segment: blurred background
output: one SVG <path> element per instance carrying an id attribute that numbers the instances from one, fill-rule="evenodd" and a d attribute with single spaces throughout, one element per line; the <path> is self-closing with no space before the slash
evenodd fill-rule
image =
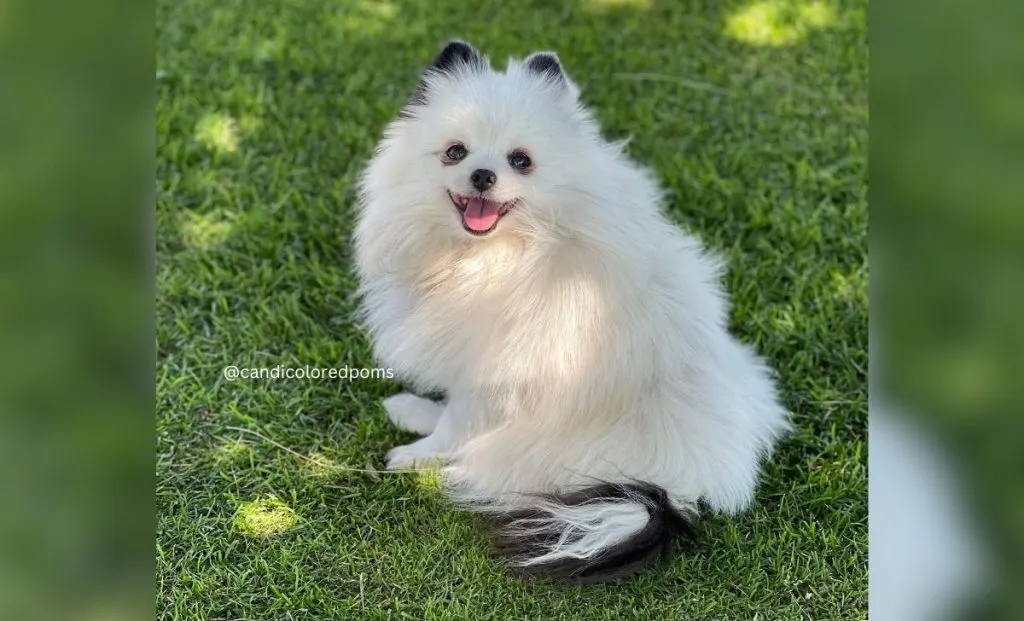
<path id="1" fill-rule="evenodd" d="M 1020 618 L 1024 542 L 1024 325 L 1024 65 L 1024 40 L 1016 34 L 1024 20 L 1022 3 L 996 0 L 970 4 L 941 0 L 934 2 L 880 2 L 871 6 L 870 254 L 871 260 L 870 409 L 870 606 L 873 619 Z"/>
<path id="2" fill-rule="evenodd" d="M 872 619 L 1020 619 L 1024 525 L 1024 362 L 1024 85 L 1024 4 L 1013 1 L 900 0 L 872 5 L 869 22 L 871 49 L 871 444 L 870 449 L 871 615 Z M 6 618 L 112 619 L 149 617 L 153 603 L 153 266 L 154 86 L 153 7 L 147 3 L 104 0 L 93 3 L 4 1 L 0 3 L 0 454 L 0 610 Z M 754 23 L 737 25 L 763 37 L 789 36 Z"/>
<path id="3" fill-rule="evenodd" d="M 153 160 L 154 59 L 152 5 L 144 2 L 0 2 L 0 344 L 0 619 L 138 619 L 152 615 L 153 535 Z"/>

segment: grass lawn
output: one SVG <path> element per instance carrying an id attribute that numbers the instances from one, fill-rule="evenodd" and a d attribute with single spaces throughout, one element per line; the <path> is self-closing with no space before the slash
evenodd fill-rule
<path id="1" fill-rule="evenodd" d="M 157 238 L 157 607 L 160 618 L 193 619 L 864 619 L 867 605 L 867 240 L 867 77 L 866 0 L 806 2 L 802 0 L 585 0 L 563 5 L 535 0 L 516 2 L 295 0 L 157 0 L 158 233 Z M 379 380 L 224 380 L 224 366 L 374 367 L 366 337 L 353 321 L 355 279 L 347 240 L 353 224 L 354 182 L 387 121 L 398 112 L 424 65 L 450 36 L 470 40 L 500 65 L 537 48 L 557 50 L 611 139 L 632 135 L 631 155 L 654 168 L 670 195 L 669 215 L 729 256 L 734 329 L 772 360 L 797 427 L 768 467 L 754 509 L 738 519 L 709 517 L 700 523 L 697 543 L 679 543 L 672 563 L 621 584 L 568 588 L 518 582 L 490 558 L 476 518 L 449 509 L 431 476 L 379 473 L 387 448 L 412 438 L 388 425 L 378 401 L 400 386 Z"/>

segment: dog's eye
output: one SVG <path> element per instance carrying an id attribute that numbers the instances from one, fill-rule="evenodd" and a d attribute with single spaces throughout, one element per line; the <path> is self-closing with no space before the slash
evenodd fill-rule
<path id="1" fill-rule="evenodd" d="M 464 145 L 458 144 L 454 144 L 445 151 L 445 156 L 448 161 L 454 163 L 462 160 L 468 155 L 468 151 Z"/>
<path id="2" fill-rule="evenodd" d="M 531 167 L 532 163 L 529 157 L 523 151 L 513 151 L 508 157 L 508 161 L 511 167 L 521 172 L 527 171 Z"/>

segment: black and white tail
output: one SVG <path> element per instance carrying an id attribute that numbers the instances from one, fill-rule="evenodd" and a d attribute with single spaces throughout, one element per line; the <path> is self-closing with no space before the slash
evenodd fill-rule
<path id="1" fill-rule="evenodd" d="M 695 512 L 681 511 L 673 507 L 665 490 L 655 485 L 634 482 L 626 484 L 605 483 L 567 494 L 538 496 L 524 499 L 522 506 L 504 511 L 486 510 L 496 521 L 495 543 L 496 551 L 522 572 L 531 577 L 568 580 L 577 583 L 606 582 L 634 574 L 663 555 L 675 535 L 682 534 L 692 538 Z"/>

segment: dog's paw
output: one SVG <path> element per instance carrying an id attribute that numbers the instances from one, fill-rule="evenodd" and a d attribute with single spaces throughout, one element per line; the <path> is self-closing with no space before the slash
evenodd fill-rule
<path id="1" fill-rule="evenodd" d="M 445 460 L 444 454 L 436 451 L 427 438 L 425 438 L 411 444 L 399 446 L 390 450 L 387 455 L 387 469 L 392 470 L 399 470 L 433 468 L 441 466 Z"/>
<path id="2" fill-rule="evenodd" d="M 428 435 L 433 432 L 442 413 L 442 406 L 430 400 L 408 393 L 404 393 L 387 398 L 382 402 L 390 421 L 400 428 L 424 436 Z"/>

